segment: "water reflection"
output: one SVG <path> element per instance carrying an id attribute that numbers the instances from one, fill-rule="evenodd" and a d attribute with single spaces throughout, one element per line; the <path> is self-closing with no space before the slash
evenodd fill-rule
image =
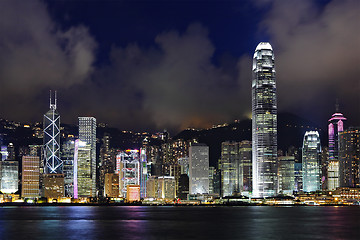
<path id="1" fill-rule="evenodd" d="M 358 239 L 360 228 L 360 208 L 356 207 L 272 207 L 146 207 L 142 206 L 124 207 L 96 207 L 74 206 L 72 207 L 36 207 L 0 208 L 0 239 L 59 239 L 139 239 Z"/>

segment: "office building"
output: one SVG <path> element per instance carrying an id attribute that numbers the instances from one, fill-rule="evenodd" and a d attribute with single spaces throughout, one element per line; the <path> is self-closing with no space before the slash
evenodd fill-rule
<path id="1" fill-rule="evenodd" d="M 146 198 L 154 198 L 154 199 L 158 197 L 158 178 L 155 176 L 151 176 L 147 179 L 146 186 Z"/>
<path id="2" fill-rule="evenodd" d="M 78 118 L 79 122 L 79 139 L 84 142 L 90 146 L 90 176 L 91 180 L 88 184 L 90 185 L 91 191 L 91 196 L 94 197 L 96 196 L 96 119 L 93 117 L 80 117 Z"/>
<path id="3" fill-rule="evenodd" d="M 44 190 L 44 197 L 48 198 L 49 199 L 58 199 L 64 197 L 64 175 L 62 174 L 45 174 L 43 178 Z"/>
<path id="4" fill-rule="evenodd" d="M 252 190 L 252 150 L 251 141 L 246 140 L 239 142 L 239 190 L 242 195 L 249 195 L 249 194 Z"/>
<path id="5" fill-rule="evenodd" d="M 5 194 L 12 194 L 18 191 L 18 162 L 16 161 L 4 160 L 6 161 L 0 161 L 0 191 Z"/>
<path id="6" fill-rule="evenodd" d="M 293 156 L 282 156 L 277 158 L 279 162 L 278 165 L 279 168 L 278 173 L 279 188 L 279 192 L 285 195 L 292 195 L 294 190 L 295 190 L 295 157 Z"/>
<path id="7" fill-rule="evenodd" d="M 96 190 L 93 188 L 92 169 L 91 145 L 83 141 L 77 140 L 75 142 L 74 165 L 74 198 L 81 197 L 91 197 L 96 195 L 92 192 Z"/>
<path id="8" fill-rule="evenodd" d="M 318 131 L 307 131 L 304 136 L 302 151 L 302 160 L 303 192 L 311 192 L 316 191 L 321 189 L 320 180 L 321 182 L 321 165 L 320 167 L 321 161 L 321 152 L 320 137 Z"/>
<path id="9" fill-rule="evenodd" d="M 239 160 L 240 156 L 239 151 L 239 142 L 223 142 L 221 148 L 221 172 L 222 184 L 221 182 L 222 190 L 222 197 L 236 195 L 239 191 L 239 175 L 240 177 L 239 168 Z"/>
<path id="10" fill-rule="evenodd" d="M 136 202 L 140 201 L 140 185 L 127 185 L 126 188 L 127 189 L 126 194 L 126 201 L 129 202 Z"/>
<path id="11" fill-rule="evenodd" d="M 24 198 L 38 198 L 40 193 L 39 190 L 39 184 L 40 174 L 39 169 L 40 160 L 38 156 L 23 156 L 22 159 L 22 184 L 21 197 Z"/>
<path id="12" fill-rule="evenodd" d="M 171 176 L 159 176 L 158 179 L 158 198 L 170 200 L 172 200 L 175 198 L 176 194 L 176 188 L 175 177 Z"/>
<path id="13" fill-rule="evenodd" d="M 177 197 L 181 199 L 182 200 L 187 200 L 187 196 L 189 193 L 189 178 L 187 174 L 181 174 L 178 183 L 178 188 Z"/>
<path id="14" fill-rule="evenodd" d="M 360 175 L 359 177 L 360 171 L 360 127 L 350 127 L 350 128 L 340 133 L 339 134 L 339 166 L 340 174 L 339 172 L 340 182 L 340 187 L 353 187 L 360 188 Z"/>
<path id="15" fill-rule="evenodd" d="M 115 198 L 119 197 L 119 176 L 118 174 L 110 173 L 106 173 L 105 176 L 104 193 L 105 197 L 110 197 Z"/>
<path id="16" fill-rule="evenodd" d="M 102 139 L 102 144 L 100 148 L 99 161 L 99 178 L 98 176 L 99 181 L 98 182 L 99 196 L 105 196 L 106 194 L 104 193 L 105 185 L 105 175 L 108 173 L 114 173 L 115 169 L 115 162 L 113 156 L 113 152 L 110 148 L 110 140 L 111 138 L 109 134 L 105 133 Z"/>
<path id="17" fill-rule="evenodd" d="M 329 140 L 328 150 L 329 152 L 329 157 L 327 166 L 329 171 L 327 172 L 328 176 L 327 182 L 328 190 L 335 190 L 339 185 L 339 135 L 344 129 L 344 121 L 347 119 L 339 111 L 338 103 L 336 106 L 336 111 L 329 120 L 328 130 Z"/>
<path id="18" fill-rule="evenodd" d="M 43 156 L 44 168 L 45 174 L 58 174 L 62 173 L 62 169 L 63 163 L 60 157 L 60 116 L 57 111 L 57 103 L 56 90 L 55 93 L 55 100 L 53 104 L 50 91 L 50 110 L 44 115 L 43 128 L 44 133 L 43 144 L 43 149 L 44 153 Z"/>
<path id="19" fill-rule="evenodd" d="M 253 59 L 252 97 L 252 163 L 253 173 L 252 177 L 253 181 L 252 187 L 254 197 L 264 197 L 277 195 L 278 190 L 278 183 L 277 172 L 278 168 L 277 163 L 277 106 L 276 91 L 275 68 L 274 55 L 272 47 L 268 42 L 260 42 L 256 48 Z"/>
<path id="20" fill-rule="evenodd" d="M 122 152 L 117 155 L 117 163 L 119 170 L 115 173 L 118 173 L 120 177 L 119 188 L 121 198 L 122 197 L 126 197 L 127 191 L 127 186 L 130 185 L 139 185 L 140 187 L 140 167 L 139 150 L 127 150 L 124 152 Z"/>
<path id="21" fill-rule="evenodd" d="M 190 194 L 209 194 L 209 147 L 204 144 L 195 143 L 190 146 L 189 151 L 189 190 Z"/>
<path id="22" fill-rule="evenodd" d="M 69 197 L 73 198 L 74 196 L 74 164 L 75 144 L 75 140 L 73 139 L 68 139 L 62 146 L 61 158 L 63 162 L 63 166 L 64 182 L 65 197 Z"/>

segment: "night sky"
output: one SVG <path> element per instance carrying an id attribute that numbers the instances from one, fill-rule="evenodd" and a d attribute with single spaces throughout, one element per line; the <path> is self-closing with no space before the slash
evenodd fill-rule
<path id="1" fill-rule="evenodd" d="M 28 1 L 0 0 L 0 118 L 26 122 L 42 121 L 42 116 L 49 108 L 49 89 L 58 90 L 58 109 L 63 123 L 77 123 L 77 116 L 94 116 L 99 121 L 124 130 L 143 130 L 154 131 L 168 129 L 174 133 L 187 127 L 207 127 L 215 124 L 251 117 L 251 70 L 253 53 L 259 41 L 269 41 L 274 48 L 277 76 L 278 110 L 290 112 L 323 126 L 335 110 L 335 100 L 339 99 L 341 112 L 347 117 L 349 125 L 360 125 L 360 0 L 348 0 L 311 1 L 303 0 L 249 0 L 227 1 L 222 0 L 194 1 L 80 1 Z"/>

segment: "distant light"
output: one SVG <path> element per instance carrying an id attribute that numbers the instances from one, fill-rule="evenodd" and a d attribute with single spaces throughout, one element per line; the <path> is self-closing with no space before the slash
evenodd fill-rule
<path id="1" fill-rule="evenodd" d="M 135 149 L 133 150 L 129 149 L 125 151 L 128 152 L 139 152 L 139 150 Z"/>

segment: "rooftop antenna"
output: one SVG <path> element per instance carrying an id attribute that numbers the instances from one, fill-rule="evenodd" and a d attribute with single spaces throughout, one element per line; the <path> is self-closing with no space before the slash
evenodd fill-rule
<path id="1" fill-rule="evenodd" d="M 55 89 L 55 110 L 57 107 L 57 91 Z"/>
<path id="2" fill-rule="evenodd" d="M 339 100 L 340 99 L 336 98 L 336 102 L 335 107 L 336 113 L 339 113 L 340 112 L 339 107 Z"/>
<path id="3" fill-rule="evenodd" d="M 52 93 L 50 89 L 50 109 L 56 110 L 57 96 L 57 91 L 55 91 L 55 96 L 54 94 L 55 97 L 55 101 L 53 105 L 52 100 Z"/>

